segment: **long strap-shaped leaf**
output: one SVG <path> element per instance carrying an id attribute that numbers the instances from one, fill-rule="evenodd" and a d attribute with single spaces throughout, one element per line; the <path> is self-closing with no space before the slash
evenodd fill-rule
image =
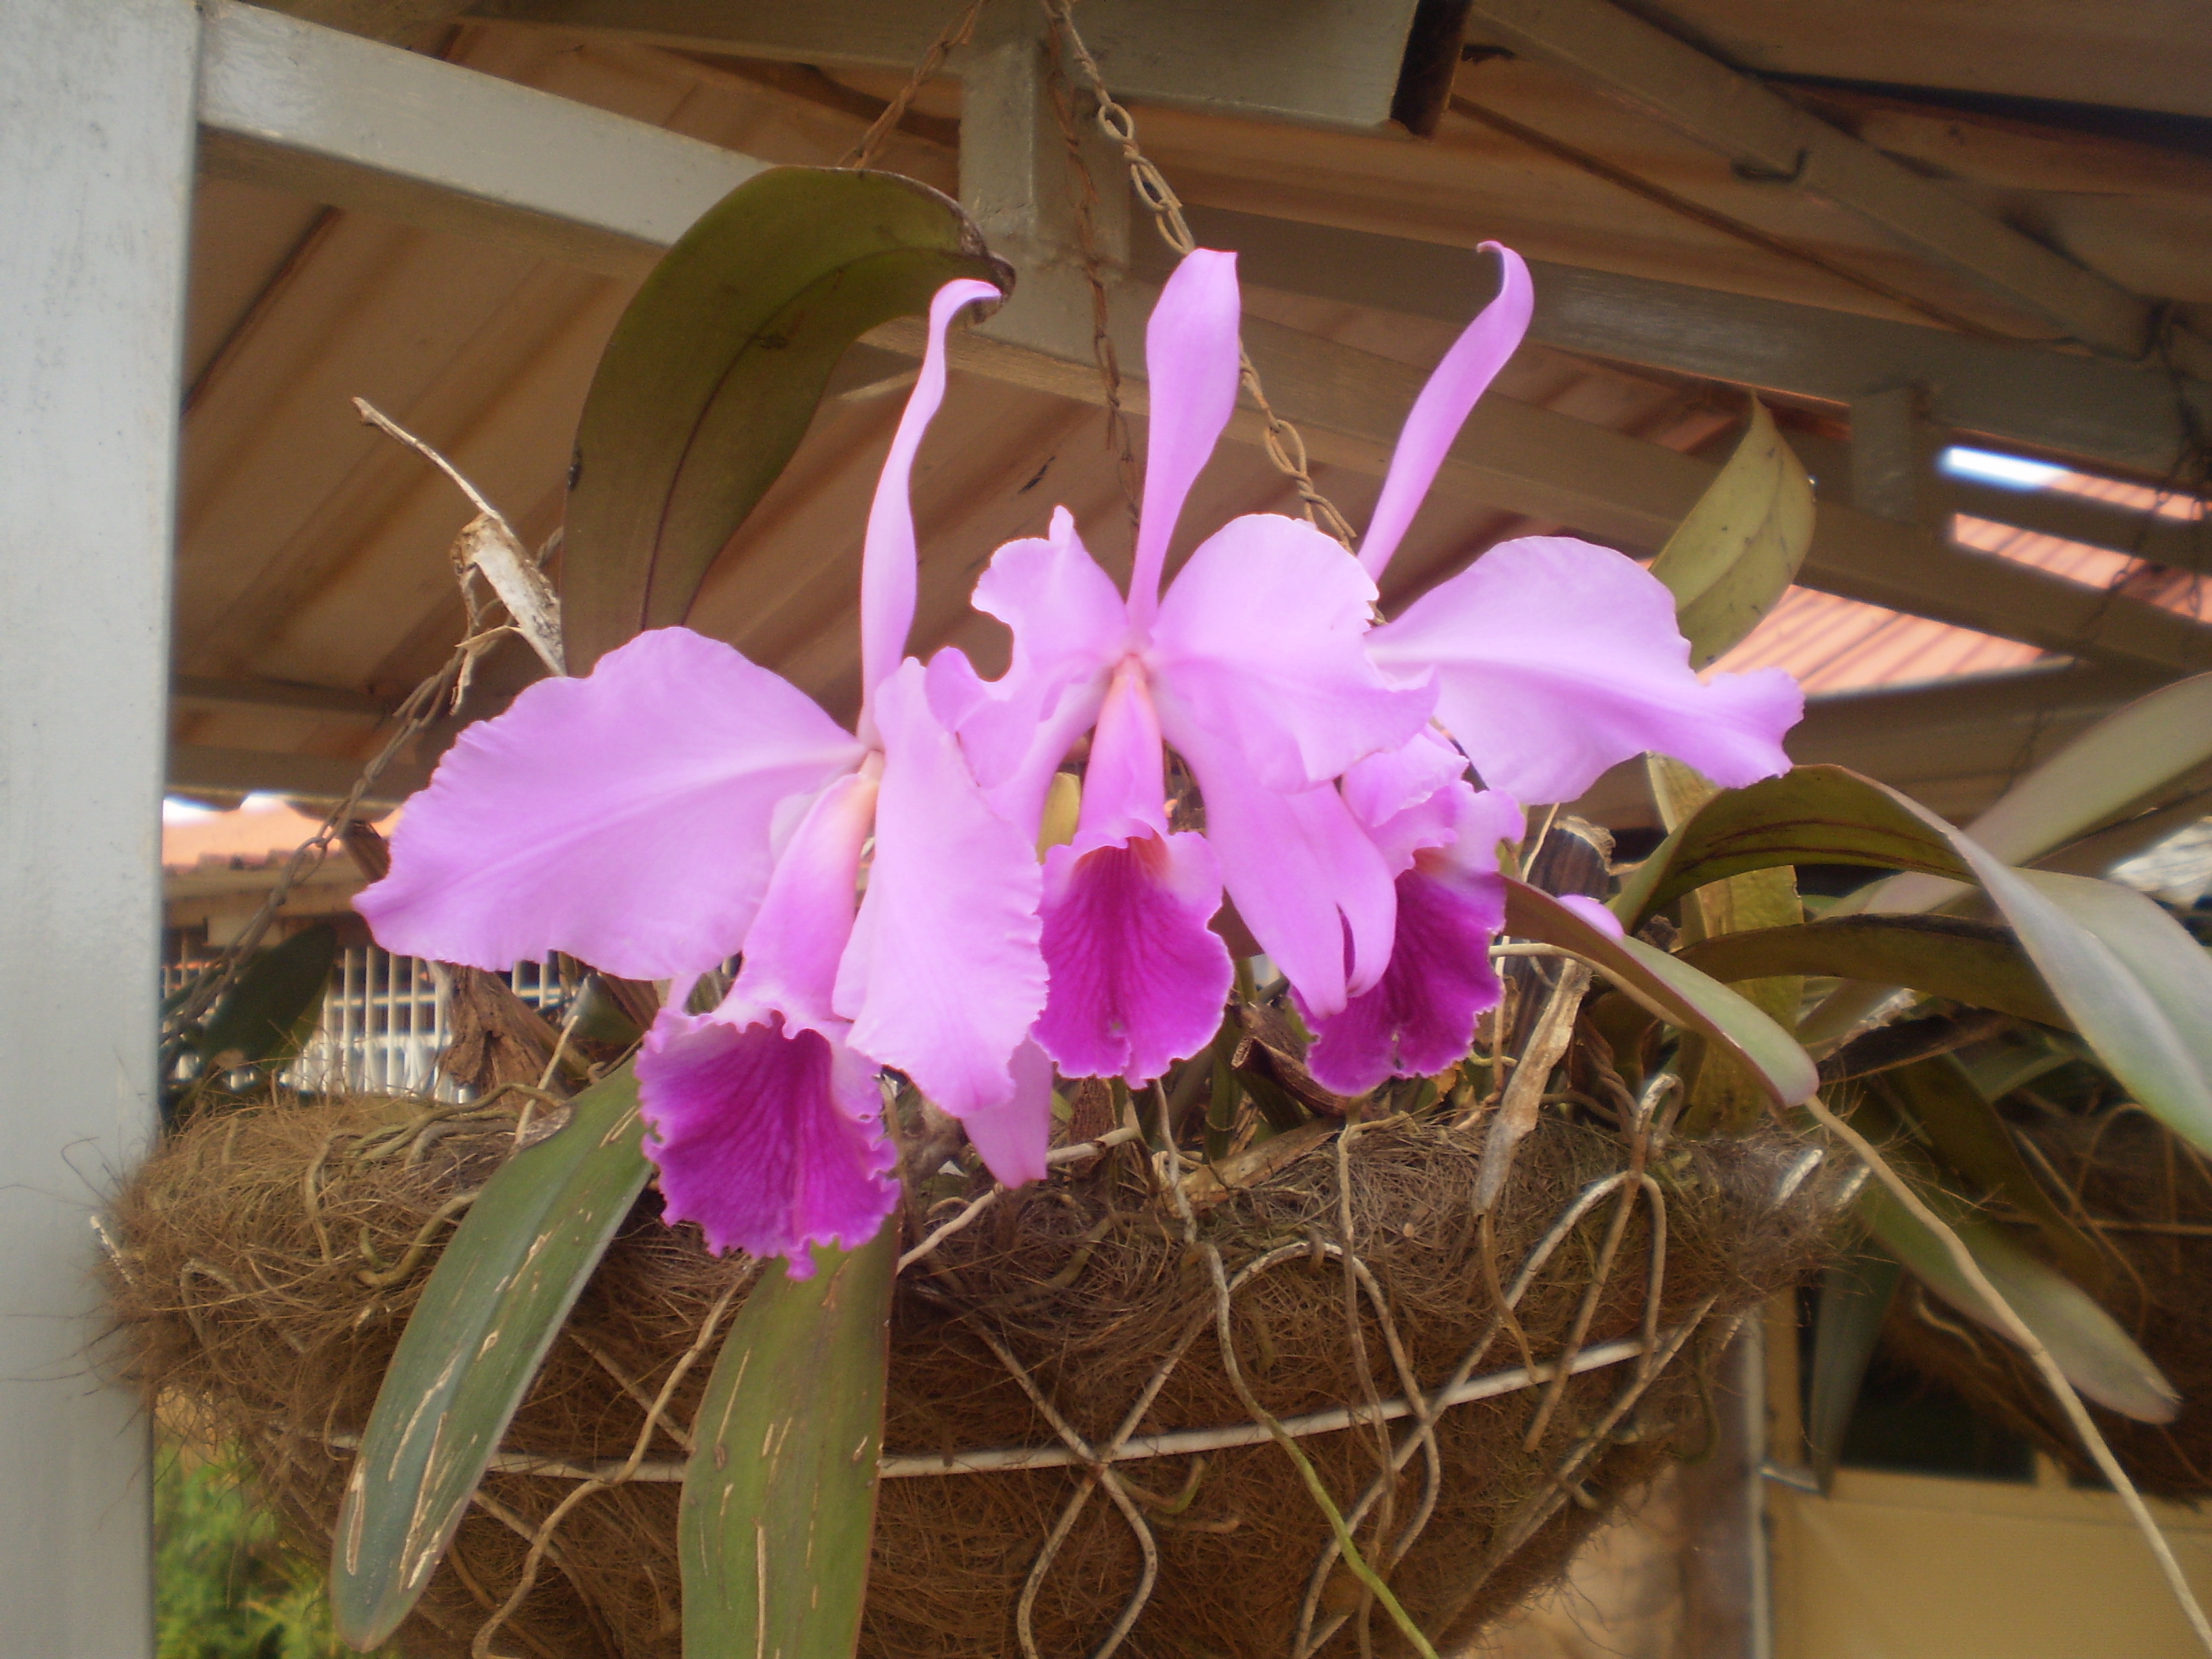
<path id="1" fill-rule="evenodd" d="M 817 1249 L 814 1277 L 795 1280 L 771 1267 L 751 1291 L 724 1345 L 695 1423 L 696 1449 L 688 1467 L 678 1517 L 686 1659 L 849 1659 L 858 1639 L 873 1522 L 888 1360 L 889 1311 L 896 1265 L 896 1230 L 886 1226 L 872 1243 L 852 1253 Z"/>
<path id="2" fill-rule="evenodd" d="M 2014 934 L 2067 1019 L 2142 1106 L 2199 1147 L 2212 1152 L 2212 963 L 2172 919 L 2144 897 L 2106 882 L 2011 867 L 1972 838 L 1887 787 L 1838 767 L 1812 767 L 1719 797 L 1685 823 L 1625 881 L 1614 908 L 1631 926 L 1674 896 L 1743 871 L 1796 862 L 1843 862 L 1923 872 L 1981 887 Z M 1823 1010 L 1808 1018 L 1799 1034 L 1809 1043 L 1842 1034 L 1820 1022 Z"/>
<path id="3" fill-rule="evenodd" d="M 428 1582 L 546 1351 L 651 1171 L 641 1150 L 635 1081 L 626 1068 L 574 1097 L 568 1123 L 545 1140 L 515 1154 L 491 1176 L 442 1253 L 391 1362 L 344 1492 L 334 1543 L 331 1597 L 337 1634 L 357 1649 L 375 1647 L 401 1622 Z"/>
<path id="4" fill-rule="evenodd" d="M 578 674 L 642 629 L 681 623 L 712 562 L 777 477 L 802 439 L 838 360 L 860 335 L 889 319 L 924 310 L 938 287 L 957 276 L 979 277 L 1009 288 L 1012 277 L 956 203 L 927 186 L 891 174 L 791 167 L 756 175 L 707 212 L 666 254 L 627 307 L 601 359 L 580 420 L 564 530 L 562 587 L 568 669 Z"/>
<path id="5" fill-rule="evenodd" d="M 1778 1104 L 1795 1105 L 1813 1094 L 1819 1085 L 1816 1068 L 1803 1049 L 1772 1019 L 1739 994 L 1683 962 L 1633 937 L 1615 939 L 1540 889 L 1508 879 L 1505 931 L 1512 935 L 1555 945 L 1584 957 L 1631 997 L 1667 1022 L 1718 1043 L 1742 1064 Z"/>

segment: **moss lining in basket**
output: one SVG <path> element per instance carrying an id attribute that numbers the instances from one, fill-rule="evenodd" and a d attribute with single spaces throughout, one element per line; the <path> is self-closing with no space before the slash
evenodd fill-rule
<path id="1" fill-rule="evenodd" d="M 1204 1210 L 1196 1224 L 1227 1268 L 1236 1363 L 1262 1408 L 1302 1434 L 1298 1443 L 1416 1620 L 1442 1640 L 1457 1640 L 1549 1581 L 1589 1527 L 1674 1449 L 1705 1436 L 1700 1368 L 1745 1310 L 1817 1259 L 1835 1211 L 1838 1177 L 1784 1136 L 1663 1148 L 1641 1170 L 1618 1135 L 1548 1115 L 1526 1142 L 1487 1230 L 1466 1203 L 1480 1162 L 1474 1139 L 1431 1112 L 1306 1134 L 1304 1154 Z M 881 1495 L 862 1651 L 889 1656 L 1082 1652 L 1125 1621 L 1132 1655 L 1334 1653 L 1393 1637 L 1337 1559 L 1328 1526 L 1225 1370 L 1208 1274 L 1152 1196 L 1148 1164 L 1132 1148 L 1064 1166 L 1050 1183 L 1010 1196 L 902 1276 L 896 1307 L 885 1474 Z M 246 1109 L 188 1127 L 149 1162 L 119 1204 L 114 1295 L 140 1387 L 191 1432 L 247 1449 L 264 1492 L 307 1540 L 325 1542 L 357 1433 L 447 1218 L 514 1143 L 512 1113 L 368 1098 Z M 663 1229 L 647 1197 L 609 1253 L 556 1343 L 401 1645 L 421 1655 L 462 1655 L 515 1587 L 540 1522 L 579 1480 L 623 1461 L 712 1306 L 748 1281 L 751 1264 L 709 1257 L 691 1231 Z M 545 1543 L 538 1580 L 483 1651 L 626 1658 L 679 1650 L 675 1485 L 706 1367 L 689 1368 L 633 1469 L 575 1505 Z M 1104 1479 L 1079 1454 L 1127 1436 Z M 1472 1402 L 1432 1407 L 1443 1384 Z"/>

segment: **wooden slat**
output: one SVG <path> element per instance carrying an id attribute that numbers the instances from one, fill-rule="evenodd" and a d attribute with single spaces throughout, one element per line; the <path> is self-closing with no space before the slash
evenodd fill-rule
<path id="1" fill-rule="evenodd" d="M 2162 476 L 2191 440 L 2179 412 L 2185 400 L 2212 422 L 2212 385 L 2118 361 L 1986 340 L 1925 326 L 1575 266 L 1532 261 L 1536 303 L 1529 338 L 1566 350 L 1843 404 L 1892 386 L 1920 386 L 1931 422 L 2052 453 Z M 1237 249 L 1244 280 L 1256 285 L 1461 325 L 1486 302 L 1496 280 L 1468 250 L 1402 238 L 1195 205 L 1186 215 L 1203 246 Z M 1155 237 L 1135 243 L 1139 275 L 1164 281 L 1166 253 Z"/>
<path id="2" fill-rule="evenodd" d="M 1078 21 L 1114 89 L 1121 96 L 1260 119 L 1368 131 L 1381 131 L 1389 120 L 1415 9 L 1414 0 L 1277 0 L 1258 6 L 1238 0 L 1086 0 Z M 905 72 L 918 62 L 957 8 L 908 0 L 482 0 L 471 15 L 623 37 L 663 46 L 757 58 Z"/>
<path id="3" fill-rule="evenodd" d="M 1700 140 L 1748 171 L 1821 197 L 1875 223 L 1909 247 L 2045 319 L 2084 343 L 2133 358 L 2148 345 L 2150 314 L 2147 301 L 2033 239 L 1675 37 L 1603 0 L 1473 0 L 1470 33 L 1555 65 Z"/>
<path id="4" fill-rule="evenodd" d="M 173 790 L 217 793 L 268 793 L 308 800 L 338 801 L 348 796 L 362 769 L 358 759 L 179 743 L 169 748 L 167 782 Z M 422 768 L 396 764 L 386 770 L 363 799 L 368 805 L 395 805 L 426 785 L 429 774 Z"/>

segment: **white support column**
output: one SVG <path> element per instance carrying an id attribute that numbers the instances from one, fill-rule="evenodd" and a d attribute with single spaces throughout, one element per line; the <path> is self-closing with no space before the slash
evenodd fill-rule
<path id="1" fill-rule="evenodd" d="M 147 1425 L 134 1400 L 98 1381 L 91 1355 L 104 1325 L 97 1304 L 94 1214 L 148 1144 L 153 1128 L 159 910 L 158 857 L 182 307 L 192 162 L 198 14 L 190 0 L 0 0 L 0 1659 L 142 1659 L 152 1650 Z"/>

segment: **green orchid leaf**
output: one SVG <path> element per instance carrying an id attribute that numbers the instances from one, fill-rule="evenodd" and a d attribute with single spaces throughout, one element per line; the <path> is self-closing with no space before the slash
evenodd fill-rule
<path id="1" fill-rule="evenodd" d="M 635 1080 L 626 1067 L 568 1102 L 568 1121 L 550 1136 L 515 1153 L 492 1175 L 445 1247 L 391 1361 L 344 1491 L 334 1537 L 330 1595 L 337 1633 L 357 1650 L 376 1647 L 403 1620 L 432 1577 L 507 1426 L 573 1304 L 652 1171 L 643 1153 Z"/>
<path id="2" fill-rule="evenodd" d="M 2212 672 L 2168 684 L 2115 712 L 2013 785 L 1998 801 L 1966 826 L 1966 833 L 2004 862 L 2018 865 L 2037 860 L 2078 836 L 2154 801 L 2178 781 L 2212 763 Z"/>
<path id="3" fill-rule="evenodd" d="M 1648 859 L 1628 872 L 1611 905 L 1631 931 L 1654 912 L 1684 894 L 1741 872 L 1804 863 L 1837 863 L 1919 872 L 1971 882 L 1974 877 L 1948 838 L 1956 833 L 1885 787 L 1843 767 L 1797 767 L 1784 775 L 1720 794 L 1672 833 Z"/>
<path id="4" fill-rule="evenodd" d="M 569 672 L 579 673 L 643 629 L 681 623 L 708 568 L 796 450 L 841 356 L 861 335 L 894 318 L 922 312 L 945 282 L 969 276 L 1009 289 L 1012 277 L 955 202 L 925 185 L 890 173 L 786 167 L 756 175 L 703 216 L 668 252 L 635 296 L 612 334 L 589 392 L 578 429 L 561 557 L 563 615 Z"/>
<path id="5" fill-rule="evenodd" d="M 1882 1073 L 1873 1085 L 1893 1108 L 1900 1107 L 1922 1140 L 1946 1168 L 2019 1211 L 2035 1224 L 2057 1261 L 2080 1284 L 2100 1286 L 2109 1272 L 2109 1260 L 2057 1203 L 2029 1170 L 2005 1124 L 1956 1058 L 1945 1054 Z"/>
<path id="6" fill-rule="evenodd" d="M 1675 594 L 1678 623 L 1691 645 L 1692 665 L 1702 669 L 1741 640 L 1777 603 L 1793 580 L 1808 550 L 1814 521 L 1814 492 L 1803 467 L 1783 441 L 1765 406 L 1753 398 L 1747 428 L 1733 455 L 1672 535 L 1649 568 Z"/>
<path id="7" fill-rule="evenodd" d="M 1977 1007 L 1993 1009 L 2059 1029 L 2070 1029 L 2070 1022 L 2009 930 L 1991 924 L 1942 916 L 1857 915 L 1712 937 L 1681 948 L 1680 958 L 1716 978 L 1729 983 L 1781 974 L 1861 980 L 1910 988 Z"/>
<path id="8" fill-rule="evenodd" d="M 1505 932 L 1516 937 L 1553 944 L 1583 957 L 1625 993 L 1671 1024 L 1713 1042 L 1745 1066 L 1778 1104 L 1794 1105 L 1814 1094 L 1819 1081 L 1814 1064 L 1787 1031 L 1737 993 L 1680 959 L 1632 937 L 1615 938 L 1540 889 L 1508 878 Z"/>
<path id="9" fill-rule="evenodd" d="M 257 953 L 244 965 L 194 1043 L 212 1070 L 225 1071 L 247 1066 L 277 1068 L 297 1056 L 313 1030 L 338 947 L 337 933 L 329 923 L 316 923 L 275 946 Z"/>
<path id="10" fill-rule="evenodd" d="M 851 1253 L 817 1249 L 815 1276 L 795 1280 L 775 1265 L 766 1267 L 731 1327 L 694 1425 L 697 1447 L 688 1468 L 679 1511 L 684 1652 L 696 1659 L 849 1659 L 857 1643 L 866 1584 L 885 1397 L 890 1307 L 896 1261 L 896 1229 L 886 1225 L 871 1243 Z"/>
<path id="11" fill-rule="evenodd" d="M 1831 1265 L 1824 1273 L 1814 1313 L 1814 1342 L 1806 1415 L 1806 1437 L 1812 1468 L 1824 1492 L 1831 1485 L 1867 1370 L 1879 1344 L 1881 1330 L 1903 1272 L 1897 1260 L 1870 1246 Z"/>
<path id="12" fill-rule="evenodd" d="M 2170 1422 L 2179 1412 L 2179 1396 L 2153 1362 L 2097 1303 L 2060 1271 L 2029 1250 L 1950 1189 L 1931 1157 L 1907 1138 L 1899 1118 L 1880 1097 L 1865 1097 L 1849 1113 L 1854 1127 L 1869 1137 L 1927 1207 L 1954 1231 L 1994 1287 L 2047 1348 L 2061 1370 L 2084 1396 L 2138 1421 Z M 1875 1179 L 1863 1187 L 1856 1205 L 1878 1243 L 1954 1309 L 1995 1329 L 1996 1317 L 1954 1265 L 1942 1239 Z"/>

